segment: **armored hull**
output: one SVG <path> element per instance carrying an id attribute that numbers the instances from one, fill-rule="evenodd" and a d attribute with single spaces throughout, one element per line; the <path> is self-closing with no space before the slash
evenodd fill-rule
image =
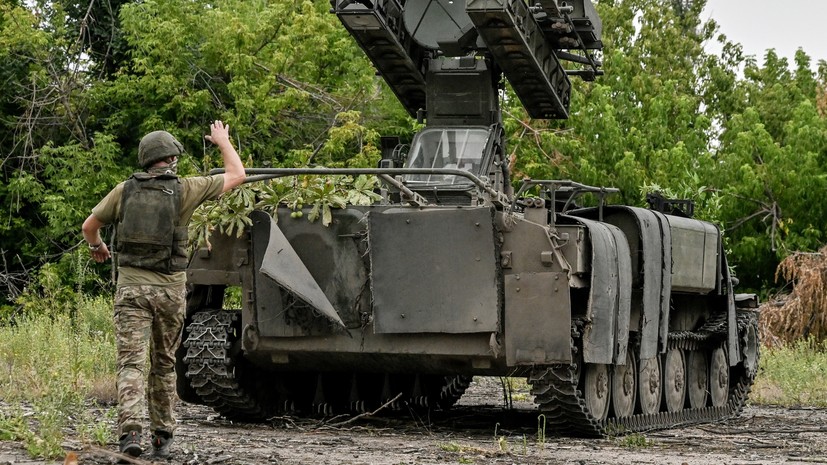
<path id="1" fill-rule="evenodd" d="M 255 211 L 250 229 L 240 237 L 218 236 L 212 239 L 212 251 L 200 250 L 189 265 L 188 279 L 191 286 L 184 346 L 179 353 L 179 393 L 184 400 L 206 404 L 232 419 L 258 420 L 281 410 L 299 413 L 360 413 L 384 404 L 447 408 L 457 401 L 474 375 L 526 377 L 539 408 L 558 429 L 596 436 L 620 425 L 626 431 L 725 418 L 741 410 L 757 367 L 756 319 L 751 308 L 754 298 L 735 298 L 717 230 L 712 224 L 641 208 L 612 206 L 556 212 L 547 201 L 533 200 L 513 213 L 489 205 L 443 206 L 377 205 L 336 210 L 329 226 L 291 217 L 287 209 L 277 217 Z M 226 309 L 224 295 L 241 296 L 240 308 Z"/>

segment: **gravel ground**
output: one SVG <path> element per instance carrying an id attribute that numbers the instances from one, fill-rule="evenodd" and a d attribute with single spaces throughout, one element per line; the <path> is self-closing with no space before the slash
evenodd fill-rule
<path id="1" fill-rule="evenodd" d="M 518 392 L 513 396 L 513 409 L 504 409 L 503 392 L 498 378 L 477 378 L 455 409 L 423 417 L 402 413 L 389 417 L 303 419 L 277 416 L 265 425 L 235 424 L 224 419 L 205 407 L 182 404 L 178 406 L 179 425 L 173 456 L 167 461 L 135 460 L 137 464 L 164 463 L 185 465 L 312 464 L 348 465 L 455 464 L 660 464 L 693 465 L 720 464 L 796 464 L 827 463 L 827 409 L 788 409 L 750 405 L 740 417 L 723 423 L 660 431 L 626 437 L 599 439 L 576 439 L 555 436 L 538 441 L 538 417 L 526 395 Z M 102 448 L 80 444 L 70 431 L 64 448 L 77 452 L 80 464 L 109 464 L 115 460 L 116 443 Z M 65 463 L 30 459 L 19 443 L 0 441 L 0 465 L 40 465 Z"/>

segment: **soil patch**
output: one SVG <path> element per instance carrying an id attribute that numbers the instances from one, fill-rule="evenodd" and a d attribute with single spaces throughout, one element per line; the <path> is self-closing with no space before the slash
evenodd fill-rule
<path id="1" fill-rule="evenodd" d="M 616 438 L 592 439 L 543 436 L 540 418 L 525 393 L 518 392 L 511 394 L 511 408 L 506 407 L 506 397 L 499 378 L 477 378 L 458 405 L 449 412 L 436 412 L 423 416 L 408 412 L 396 412 L 389 416 L 353 418 L 349 416 L 318 418 L 273 417 L 267 424 L 236 424 L 221 417 L 208 408 L 181 403 L 177 410 L 179 422 L 173 457 L 167 461 L 153 461 L 151 456 L 133 463 L 164 463 L 190 465 L 311 464 L 349 465 L 454 464 L 673 464 L 679 465 L 736 464 L 796 464 L 827 463 L 827 409 L 790 409 L 749 405 L 740 417 L 722 423 L 651 432 Z M 78 453 L 80 464 L 112 464 L 117 446 L 113 443 L 101 448 L 79 444 L 70 431 L 65 447 Z M 18 442 L 0 442 L 0 465 L 42 465 L 62 462 L 32 460 Z"/>

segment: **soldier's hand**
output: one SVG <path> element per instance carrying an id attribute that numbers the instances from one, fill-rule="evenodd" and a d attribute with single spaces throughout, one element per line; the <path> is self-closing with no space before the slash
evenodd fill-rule
<path id="1" fill-rule="evenodd" d="M 106 244 L 102 242 L 100 247 L 96 250 L 91 250 L 91 255 L 94 260 L 99 263 L 103 263 L 105 260 L 109 259 L 111 255 Z"/>
<path id="2" fill-rule="evenodd" d="M 225 125 L 221 120 L 215 120 L 210 126 L 211 134 L 205 136 L 205 139 L 220 147 L 221 147 L 225 144 L 230 144 L 229 131 L 229 125 Z"/>

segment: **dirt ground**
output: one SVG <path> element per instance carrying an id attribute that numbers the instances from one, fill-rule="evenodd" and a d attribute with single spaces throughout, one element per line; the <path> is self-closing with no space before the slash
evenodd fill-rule
<path id="1" fill-rule="evenodd" d="M 515 395 L 512 409 L 504 408 L 503 391 L 498 378 L 477 378 L 455 409 L 422 418 L 402 413 L 389 417 L 342 417 L 307 419 L 275 417 L 267 425 L 232 424 L 204 407 L 181 404 L 177 411 L 179 423 L 173 457 L 164 463 L 180 465 L 317 464 L 342 465 L 463 464 L 680 464 L 695 465 L 718 464 L 796 464 L 827 463 L 827 409 L 787 409 L 759 406 L 749 406 L 740 417 L 721 424 L 697 426 L 608 439 L 575 439 L 554 436 L 538 440 L 538 416 L 525 396 Z M 109 464 L 115 460 L 116 444 L 101 448 L 79 444 L 70 434 L 64 448 L 78 452 L 79 464 Z M 64 463 L 40 461 L 29 458 L 21 445 L 13 442 L 0 442 L 0 465 L 48 465 Z M 132 463 L 149 464 L 152 457 Z"/>

